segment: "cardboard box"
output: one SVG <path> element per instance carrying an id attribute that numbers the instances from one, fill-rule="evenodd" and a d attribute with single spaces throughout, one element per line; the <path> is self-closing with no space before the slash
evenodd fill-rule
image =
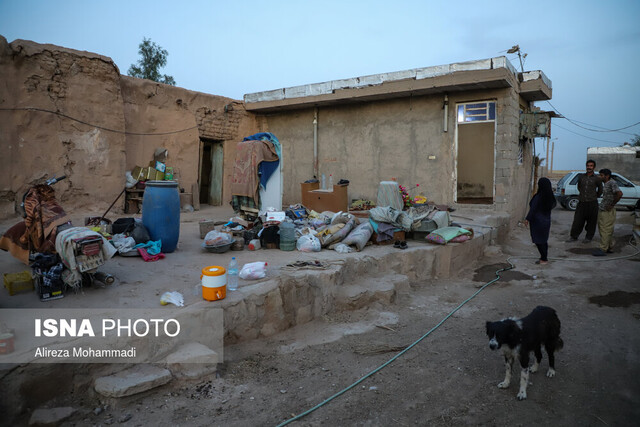
<path id="1" fill-rule="evenodd" d="M 166 169 L 166 165 L 164 163 L 157 161 L 155 163 L 155 168 L 156 170 L 164 173 Z"/>
<path id="2" fill-rule="evenodd" d="M 165 174 L 165 173 L 154 169 L 154 178 L 151 179 L 158 180 L 164 180 Z"/>
<path id="3" fill-rule="evenodd" d="M 132 176 L 136 181 L 144 180 L 143 176 L 144 170 L 144 169 L 138 166 L 136 166 L 132 171 Z"/>
<path id="4" fill-rule="evenodd" d="M 165 180 L 173 180 L 174 172 L 174 168 L 172 167 L 167 166 L 165 172 Z"/>
<path id="5" fill-rule="evenodd" d="M 267 222 L 272 221 L 280 222 L 284 221 L 286 217 L 285 212 L 281 211 L 276 211 L 274 212 L 268 212 L 266 215 L 266 220 Z"/>
<path id="6" fill-rule="evenodd" d="M 143 169 L 142 178 L 142 180 L 154 180 L 156 171 L 154 167 L 147 167 Z"/>

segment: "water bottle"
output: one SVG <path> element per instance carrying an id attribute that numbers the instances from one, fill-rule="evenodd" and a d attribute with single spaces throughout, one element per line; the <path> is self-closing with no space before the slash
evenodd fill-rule
<path id="1" fill-rule="evenodd" d="M 321 188 L 322 190 L 326 190 L 326 179 L 325 174 L 322 174 L 321 177 Z"/>
<path id="2" fill-rule="evenodd" d="M 331 191 L 333 191 L 333 181 L 332 174 L 330 174 L 329 177 L 329 186 L 328 190 Z"/>
<path id="3" fill-rule="evenodd" d="M 233 257 L 228 266 L 227 273 L 227 289 L 231 291 L 237 290 L 238 286 L 238 278 L 239 274 L 238 263 L 235 257 Z"/>

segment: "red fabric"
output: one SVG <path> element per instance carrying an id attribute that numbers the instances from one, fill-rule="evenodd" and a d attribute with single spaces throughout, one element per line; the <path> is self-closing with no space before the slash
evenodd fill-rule
<path id="1" fill-rule="evenodd" d="M 159 260 L 165 258 L 165 254 L 163 253 L 159 253 L 156 255 L 152 255 L 148 254 L 146 248 L 137 248 L 138 251 L 145 262 L 151 262 Z"/>
<path id="2" fill-rule="evenodd" d="M 237 144 L 232 178 L 231 183 L 231 194 L 237 196 L 242 196 L 251 197 L 258 201 L 259 188 L 260 180 L 258 174 L 258 165 L 264 161 L 274 161 L 279 159 L 271 142 L 263 141 L 244 141 Z"/>

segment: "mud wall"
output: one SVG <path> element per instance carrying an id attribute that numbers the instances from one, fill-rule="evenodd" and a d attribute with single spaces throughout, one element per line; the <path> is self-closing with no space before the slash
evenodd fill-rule
<path id="1" fill-rule="evenodd" d="M 198 181 L 201 138 L 224 142 L 224 156 L 223 199 L 227 203 L 232 197 L 229 191 L 236 143 L 244 137 L 255 133 L 256 126 L 253 116 L 245 111 L 242 103 L 228 98 L 201 93 L 137 78 L 121 76 L 121 84 L 127 133 L 125 146 L 127 171 L 136 166 L 148 166 L 153 157 L 155 149 L 162 147 L 168 150 L 167 165 L 174 167 L 179 186 L 189 193 Z"/>
<path id="2" fill-rule="evenodd" d="M 59 200 L 66 209 L 84 209 L 104 211 L 124 188 L 126 171 L 136 166 L 148 166 L 157 147 L 165 147 L 169 152 L 168 164 L 176 169 L 181 188 L 190 193 L 198 180 L 201 138 L 224 142 L 223 204 L 231 200 L 230 187 L 236 142 L 258 131 L 253 114 L 247 113 L 242 102 L 121 75 L 117 67 L 110 58 L 96 54 L 20 40 L 9 43 L 0 35 L 0 214 L 0 218 L 12 216 L 25 190 L 42 178 L 65 175 L 69 178 L 55 185 Z M 113 209 L 114 213 L 121 212 L 124 203 L 118 203 Z"/>
<path id="3" fill-rule="evenodd" d="M 110 58 L 95 54 L 21 40 L 9 43 L 0 35 L 0 184 L 0 214 L 12 215 L 17 199 L 21 199 L 23 192 L 37 180 L 55 175 L 67 175 L 68 179 L 57 184 L 55 188 L 63 206 L 108 206 L 124 185 L 125 150 L 124 123 L 119 70 Z"/>

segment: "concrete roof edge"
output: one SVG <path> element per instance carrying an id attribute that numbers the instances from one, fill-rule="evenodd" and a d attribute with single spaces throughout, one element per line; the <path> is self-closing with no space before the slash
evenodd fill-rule
<path id="1" fill-rule="evenodd" d="M 267 91 L 245 94 L 243 98 L 245 103 L 254 103 L 266 101 L 274 101 L 320 95 L 333 93 L 337 90 L 358 88 L 381 85 L 385 82 L 391 82 L 410 79 L 418 80 L 435 77 L 462 71 L 487 70 L 505 68 L 517 77 L 517 72 L 506 56 L 492 58 L 426 67 L 350 78 L 283 88 Z"/>
<path id="2" fill-rule="evenodd" d="M 533 80 L 541 79 L 545 85 L 551 89 L 552 89 L 552 83 L 550 79 L 545 75 L 543 71 L 539 70 L 535 70 L 531 71 L 527 71 L 523 73 L 522 74 L 522 80 L 523 82 Z"/>
<path id="3" fill-rule="evenodd" d="M 640 151 L 640 147 L 632 146 L 620 146 L 618 147 L 588 147 L 587 152 L 589 154 L 634 154 L 638 151 Z"/>

